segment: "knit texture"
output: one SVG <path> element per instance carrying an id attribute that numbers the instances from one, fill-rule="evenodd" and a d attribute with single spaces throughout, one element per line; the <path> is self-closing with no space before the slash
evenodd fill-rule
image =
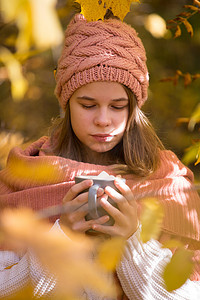
<path id="1" fill-rule="evenodd" d="M 0 200 L 1 204 L 13 206 L 27 206 L 37 210 L 62 203 L 62 199 L 73 184 L 75 176 L 82 175 L 97 175 L 104 170 L 111 175 L 117 175 L 112 171 L 111 166 L 107 166 L 84 163 L 56 156 L 48 156 L 40 149 L 48 147 L 49 141 L 48 137 L 42 137 L 24 150 L 19 147 L 12 148 L 8 158 L 7 167 L 0 172 Z M 147 178 L 139 178 L 130 174 L 125 176 L 127 184 L 131 189 L 139 205 L 142 198 L 149 196 L 155 196 L 160 200 L 165 212 L 165 216 L 163 226 L 163 230 L 169 233 L 188 238 L 200 241 L 200 200 L 198 194 L 194 189 L 192 185 L 193 177 L 193 173 L 179 161 L 175 154 L 170 151 L 165 150 L 160 152 L 161 158 L 161 165 L 154 174 Z M 31 178 L 25 174 L 20 178 L 14 172 L 16 161 L 21 161 L 22 165 L 26 164 L 30 167 L 30 171 L 33 166 L 52 166 L 51 173 L 42 183 L 37 181 L 38 174 L 36 169 L 36 173 Z M 56 217 L 51 220 L 56 221 Z"/>
<path id="2" fill-rule="evenodd" d="M 40 149 L 45 149 L 49 147 L 49 141 L 48 137 L 43 137 L 23 150 L 19 146 L 12 149 L 9 155 L 6 168 L 0 172 L 0 204 L 5 206 L 16 207 L 24 206 L 37 210 L 56 205 L 61 204 L 64 197 L 67 192 L 74 183 L 75 176 L 80 175 L 97 175 L 104 170 L 111 175 L 117 175 L 111 170 L 111 166 L 96 165 L 92 164 L 79 162 L 56 156 L 48 156 Z M 192 186 L 193 176 L 192 172 L 180 162 L 174 153 L 165 150 L 160 152 L 161 160 L 160 166 L 156 172 L 147 178 L 139 178 L 131 174 L 123 176 L 126 180 L 127 185 L 130 187 L 139 206 L 143 197 L 153 196 L 157 197 L 164 209 L 165 216 L 162 226 L 162 235 L 171 235 L 181 239 L 190 249 L 195 251 L 196 261 L 200 260 L 200 202 L 198 194 Z M 36 170 L 35 176 L 31 171 L 32 167 L 38 166 L 39 167 L 48 165 L 52 166 L 51 172 L 44 181 L 39 183 L 37 180 L 38 174 Z M 22 162 L 22 166 L 28 164 L 32 178 L 25 174 L 21 178 L 13 171 L 18 161 Z M 200 267 L 198 263 L 192 278 L 194 280 L 200 280 Z M 53 222 L 59 216 L 55 216 L 50 219 Z"/>
<path id="3" fill-rule="evenodd" d="M 129 297 L 123 296 L 123 300 L 127 299 L 146 300 L 200 300 L 200 282 L 193 282 L 189 280 L 180 288 L 170 293 L 165 289 L 162 277 L 163 269 L 172 256 L 171 250 L 161 248 L 161 244 L 155 240 L 151 240 L 143 245 L 139 239 L 139 230 L 134 235 L 129 238 L 127 242 L 122 256 L 117 268 L 117 273 L 124 292 Z M 26 287 L 27 284 L 31 284 L 34 291 L 34 295 L 37 299 L 42 296 L 47 296 L 47 299 L 56 299 L 57 280 L 50 272 L 41 265 L 34 254 L 29 251 L 22 258 L 10 251 L 0 251 L 0 296 L 3 300 L 7 296 L 11 296 L 15 293 Z M 80 294 L 80 300 L 86 299 L 91 300 L 112 300 L 100 294 L 96 294 L 87 287 Z M 60 233 L 64 234 L 57 221 L 52 228 Z M 111 273 L 108 273 L 107 280 L 111 281 Z M 122 300 L 121 297 L 116 300 Z M 11 265 L 12 267 L 5 269 Z"/>
<path id="4" fill-rule="evenodd" d="M 87 22 L 83 15 L 77 14 L 68 26 L 65 33 L 65 40 L 62 53 L 58 63 L 56 78 L 57 83 L 55 93 L 60 103 L 61 107 L 65 110 L 68 101 L 75 90 L 80 87 L 91 82 L 104 81 L 108 81 L 117 82 L 123 84 L 131 89 L 135 95 L 137 100 L 138 106 L 141 107 L 147 98 L 147 92 L 149 81 L 148 76 L 148 72 L 146 64 L 146 53 L 143 45 L 135 30 L 130 26 L 116 19 L 102 20 L 91 22 Z"/>
<path id="5" fill-rule="evenodd" d="M 138 231 L 132 236 L 130 237 L 125 248 L 121 259 L 117 267 L 117 273 L 123 289 L 129 299 L 140 300 L 200 300 L 200 281 L 196 282 L 187 280 L 185 284 L 178 289 L 170 292 L 166 290 L 163 278 L 163 271 L 166 265 L 170 260 L 172 256 L 172 253 L 169 249 L 163 248 L 159 241 L 151 240 L 144 244 L 140 242 Z"/>

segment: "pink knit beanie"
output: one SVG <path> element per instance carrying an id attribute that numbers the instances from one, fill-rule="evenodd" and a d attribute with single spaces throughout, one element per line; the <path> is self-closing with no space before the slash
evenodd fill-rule
<path id="1" fill-rule="evenodd" d="M 56 76 L 56 86 L 55 93 L 60 103 L 61 107 L 65 110 L 68 101 L 76 89 L 86 84 L 97 81 L 109 81 L 118 82 L 130 88 L 136 96 L 138 106 L 141 107 L 147 98 L 148 82 L 148 72 L 146 64 L 146 56 L 144 47 L 135 30 L 130 26 L 116 19 L 112 19 L 101 21 L 87 22 L 83 15 L 77 13 L 68 26 L 65 33 L 65 43 L 58 65 Z"/>

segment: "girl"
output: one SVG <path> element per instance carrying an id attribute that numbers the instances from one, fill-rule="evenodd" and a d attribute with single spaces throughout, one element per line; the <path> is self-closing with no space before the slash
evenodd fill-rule
<path id="1" fill-rule="evenodd" d="M 134 29 L 118 20 L 112 18 L 104 21 L 88 22 L 78 13 L 70 23 L 66 31 L 64 48 L 58 64 L 56 79 L 57 83 L 55 93 L 66 115 L 55 123 L 50 138 L 43 137 L 24 150 L 16 148 L 11 151 L 6 169 L 1 172 L 1 198 L 4 203 L 11 206 L 26 205 L 36 210 L 62 203 L 69 207 L 68 213 L 61 216 L 54 226 L 61 230 L 63 225 L 70 227 L 73 231 L 86 232 L 90 229 L 111 236 L 119 235 L 127 239 L 124 254 L 116 270 L 122 293 L 120 297 L 128 299 L 200 299 L 200 272 L 198 262 L 191 277 L 181 288 L 171 293 L 166 291 L 162 278 L 162 270 L 172 255 L 171 250 L 161 248 L 159 243 L 174 237 L 180 239 L 189 249 L 196 250 L 194 259 L 199 260 L 200 226 L 199 220 L 200 212 L 199 197 L 192 187 L 193 173 L 185 167 L 171 151 L 166 151 L 146 118 L 140 109 L 147 99 L 148 79 L 145 50 L 142 43 Z M 83 191 L 92 185 L 92 180 L 87 180 L 74 185 L 75 175 L 98 175 L 102 170 L 112 175 L 121 174 L 126 180 L 126 184 L 116 177 L 115 184 L 121 194 L 109 187 L 99 191 L 100 204 L 115 221 L 113 226 L 106 226 L 109 216 L 104 216 L 98 219 L 86 221 L 88 193 Z M 165 215 L 159 242 L 152 240 L 145 244 L 140 241 L 138 223 L 139 217 L 140 199 L 146 196 L 157 196 L 164 209 Z M 41 284 L 40 277 L 44 274 L 36 268 L 24 257 L 19 259 L 17 267 L 2 271 L 0 290 L 2 296 L 8 295 L 13 286 L 18 287 L 25 284 L 29 268 L 38 292 L 40 289 L 40 295 L 48 294 L 54 287 L 53 283 L 47 288 Z M 54 165 L 55 174 L 45 182 L 39 183 L 37 179 L 26 177 L 19 179 L 13 170 L 15 161 L 30 165 Z M 86 289 L 83 296 L 87 299 L 104 299 L 104 295 L 96 295 Z M 106 200 L 109 195 L 118 206 L 118 210 Z M 9 284 L 5 279 L 5 275 L 9 272 L 10 279 Z M 22 277 L 17 276 L 22 269 Z"/>

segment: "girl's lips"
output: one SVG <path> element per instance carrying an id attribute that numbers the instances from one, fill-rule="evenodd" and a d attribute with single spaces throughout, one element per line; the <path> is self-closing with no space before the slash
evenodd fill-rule
<path id="1" fill-rule="evenodd" d="M 111 135 L 108 135 L 101 134 L 97 135 L 92 135 L 92 137 L 96 140 L 100 142 L 110 142 L 113 138 L 115 136 Z"/>

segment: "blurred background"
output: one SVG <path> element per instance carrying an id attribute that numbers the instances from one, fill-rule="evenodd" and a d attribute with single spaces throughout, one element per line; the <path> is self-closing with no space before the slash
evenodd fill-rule
<path id="1" fill-rule="evenodd" d="M 166 30 L 166 22 L 175 18 L 178 14 L 189 11 L 183 5 L 195 5 L 194 1 L 178 0 L 142 0 L 140 4 L 136 3 L 132 4 L 130 13 L 128 13 L 124 21 L 130 24 L 135 28 L 143 42 L 147 52 L 147 61 L 150 77 L 149 98 L 143 109 L 153 124 L 159 137 L 167 148 L 175 152 L 181 160 L 184 156 L 187 149 L 196 142 L 199 142 L 199 124 L 198 119 L 191 125 L 190 118 L 197 110 L 200 99 L 200 78 L 196 74 L 200 74 L 200 15 L 199 10 L 187 19 L 194 30 L 193 38 L 189 32 L 189 28 L 180 23 L 181 35 L 174 39 L 175 29 Z M 37 140 L 40 136 L 48 134 L 48 128 L 51 124 L 51 120 L 61 113 L 54 92 L 55 85 L 54 72 L 62 47 L 62 43 L 53 43 L 44 50 L 33 46 L 29 48 L 29 53 L 19 58 L 23 75 L 26 80 L 26 91 L 21 98 L 11 92 L 11 83 L 5 57 L 0 60 L 0 169 L 5 166 L 7 154 L 12 147 L 19 144 Z M 16 54 L 16 40 L 19 33 L 19 27 L 10 18 L 6 19 L 1 12 L 0 23 L 0 43 L 3 50 L 8 49 L 12 54 Z M 61 32 L 65 29 L 75 11 L 72 0 L 50 1 L 56 4 L 55 11 L 61 26 Z M 199 148 L 197 146 L 188 159 L 184 160 L 194 172 L 196 180 L 199 180 L 199 164 L 194 165 Z M 176 74 L 180 75 L 178 79 L 174 85 L 174 78 Z M 38 14 L 44 13 L 41 8 Z M 1 0 L 1 4 L 5 5 L 5 1 Z M 168 24 L 174 25 L 174 21 Z M 40 24 L 40 30 L 44 26 Z M 177 69 L 182 72 L 177 73 Z M 43 22 L 45 26 L 45 17 Z"/>

